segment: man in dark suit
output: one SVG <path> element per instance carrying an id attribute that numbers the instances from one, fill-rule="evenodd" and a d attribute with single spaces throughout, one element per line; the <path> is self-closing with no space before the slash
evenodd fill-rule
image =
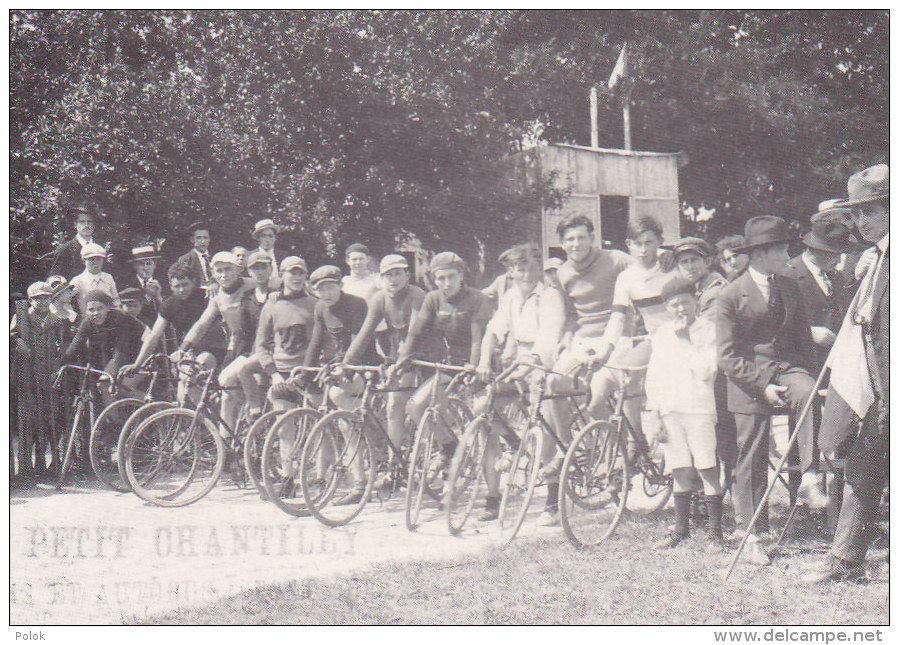
<path id="1" fill-rule="evenodd" d="M 127 288 L 137 288 L 144 294 L 141 300 L 142 307 L 139 319 L 149 326 L 153 325 L 162 302 L 162 287 L 160 283 L 154 276 L 157 261 L 160 257 L 154 244 L 148 243 L 132 247 L 129 261 L 132 271 L 119 285 L 122 289 Z"/>
<path id="2" fill-rule="evenodd" d="M 180 257 L 178 261 L 186 264 L 189 269 L 195 285 L 202 287 L 212 282 L 212 273 L 208 251 L 210 243 L 210 232 L 207 224 L 199 222 L 193 225 L 190 230 L 193 248 L 188 252 Z"/>
<path id="3" fill-rule="evenodd" d="M 749 254 L 750 262 L 746 271 L 719 293 L 717 300 L 716 323 L 719 346 L 719 367 L 728 378 L 728 409 L 734 414 L 737 430 L 738 455 L 732 491 L 736 517 L 745 531 L 767 487 L 770 419 L 776 408 L 785 408 L 797 415 L 813 392 L 814 380 L 810 375 L 814 348 L 799 286 L 794 280 L 779 275 L 788 260 L 788 245 L 791 238 L 785 220 L 772 216 L 761 216 L 749 220 L 745 227 L 745 244 L 737 252 Z M 803 474 L 800 493 L 813 507 L 823 507 L 827 501 L 818 483 L 813 464 L 814 446 L 812 417 L 809 415 L 799 430 L 799 443 Z M 765 508 L 754 527 L 755 535 L 747 542 L 746 557 L 755 564 L 768 564 L 768 559 L 756 536 L 769 530 L 767 512 Z"/>
<path id="4" fill-rule="evenodd" d="M 817 348 L 814 371 L 820 371 L 838 332 L 848 303 L 844 297 L 844 281 L 836 270 L 842 254 L 853 250 L 850 240 L 851 229 L 843 225 L 838 216 L 814 218 L 810 232 L 803 237 L 805 248 L 803 253 L 791 259 L 783 270 L 782 274 L 795 280 L 800 287 L 813 340 Z M 833 211 L 842 210 L 848 214 L 850 209 L 829 209 Z"/>
<path id="5" fill-rule="evenodd" d="M 849 198 L 840 205 L 851 207 L 857 230 L 866 241 L 875 245 L 874 257 L 867 267 L 845 323 L 841 329 L 831 359 L 831 386 L 828 392 L 821 429 L 822 450 L 832 450 L 848 437 L 850 444 L 846 461 L 843 501 L 831 551 L 821 571 L 806 576 L 806 582 L 861 581 L 865 580 L 865 559 L 868 548 L 875 534 L 879 503 L 889 470 L 889 169 L 884 163 L 854 174 L 848 181 Z M 859 342 L 854 345 L 865 357 L 841 352 L 854 334 Z M 852 431 L 860 425 L 860 429 L 856 437 Z M 844 371 L 852 375 L 844 380 Z"/>
<path id="6" fill-rule="evenodd" d="M 69 280 L 84 271 L 84 264 L 81 257 L 81 249 L 87 244 L 94 242 L 94 235 L 97 217 L 96 211 L 91 207 L 85 204 L 77 204 L 67 209 L 66 215 L 75 220 L 76 237 L 67 241 L 55 251 L 53 263 L 48 275 L 60 275 Z"/>

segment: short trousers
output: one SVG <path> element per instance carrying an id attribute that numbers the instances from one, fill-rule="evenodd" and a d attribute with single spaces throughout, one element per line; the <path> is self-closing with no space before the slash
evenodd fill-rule
<path id="1" fill-rule="evenodd" d="M 662 444 L 664 450 L 666 470 L 691 467 L 702 470 L 717 466 L 715 422 L 715 414 L 695 414 L 672 412 L 661 416 L 667 438 Z"/>

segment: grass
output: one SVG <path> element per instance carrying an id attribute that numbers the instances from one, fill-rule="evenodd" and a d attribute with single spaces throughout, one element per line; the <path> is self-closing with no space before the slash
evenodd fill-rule
<path id="1" fill-rule="evenodd" d="M 426 562 L 388 564 L 355 575 L 326 580 L 305 580 L 248 591 L 204 607 L 183 610 L 139 621 L 144 624 L 679 624 L 739 625 L 762 624 L 807 625 L 888 624 L 888 566 L 882 562 L 884 552 L 872 552 L 870 585 L 802 586 L 799 575 L 822 559 L 820 555 L 792 553 L 775 559 L 770 567 L 760 568 L 740 563 L 727 583 L 721 578 L 733 552 L 706 554 L 700 532 L 686 544 L 665 552 L 654 552 L 649 546 L 663 535 L 665 522 L 655 518 L 635 517 L 621 526 L 615 536 L 598 551 L 580 553 L 567 544 L 561 534 L 539 540 L 520 541 L 503 551 L 496 549 L 452 563 Z M 796 528 L 807 531 L 808 519 Z"/>

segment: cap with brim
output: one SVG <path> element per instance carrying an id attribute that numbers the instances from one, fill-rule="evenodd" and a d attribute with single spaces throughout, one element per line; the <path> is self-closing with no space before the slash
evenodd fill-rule
<path id="1" fill-rule="evenodd" d="M 235 266 L 240 266 L 239 262 L 236 256 L 229 251 L 220 251 L 213 256 L 209 265 L 213 266 L 220 263 L 231 264 Z"/>
<path id="2" fill-rule="evenodd" d="M 549 257 L 544 263 L 543 269 L 546 271 L 557 269 L 564 263 L 560 258 L 553 257 Z"/>
<path id="3" fill-rule="evenodd" d="M 694 283 L 683 278 L 678 277 L 670 281 L 663 286 L 661 293 L 661 299 L 665 302 L 679 295 L 683 295 L 687 294 L 696 296 L 696 287 Z"/>
<path id="4" fill-rule="evenodd" d="M 878 164 L 853 175 L 849 179 L 847 183 L 848 198 L 837 201 L 836 206 L 850 207 L 889 199 L 889 168 L 887 164 Z"/>
<path id="5" fill-rule="evenodd" d="M 60 276 L 53 276 L 61 279 L 61 281 L 53 282 L 48 279 L 48 283 L 51 287 L 52 291 L 51 298 L 55 299 L 63 293 L 74 289 L 73 285 Z"/>
<path id="6" fill-rule="evenodd" d="M 277 234 L 281 232 L 282 228 L 280 225 L 275 224 L 272 219 L 264 219 L 256 222 L 252 235 L 255 239 L 263 231 L 267 229 L 272 229 Z"/>
<path id="7" fill-rule="evenodd" d="M 130 301 L 139 301 L 143 300 L 144 296 L 144 292 L 140 289 L 135 287 L 129 287 L 124 289 L 119 292 L 119 298 L 121 302 Z"/>
<path id="8" fill-rule="evenodd" d="M 129 258 L 129 262 L 137 262 L 151 259 L 155 260 L 161 258 L 154 245 L 142 245 L 131 249 L 131 257 Z"/>
<path id="9" fill-rule="evenodd" d="M 325 282 L 335 282 L 339 284 L 342 278 L 342 273 L 338 267 L 331 265 L 326 265 L 319 267 L 310 275 L 309 280 L 313 288 L 317 288 L 321 284 Z"/>
<path id="10" fill-rule="evenodd" d="M 105 258 L 107 255 L 106 250 L 101 245 L 94 243 L 90 243 L 83 246 L 80 253 L 82 259 L 85 259 L 93 257 L 101 257 Z"/>
<path id="11" fill-rule="evenodd" d="M 795 240 L 790 232 L 786 221 L 779 217 L 767 215 L 752 218 L 746 222 L 744 234 L 745 241 L 742 246 L 733 249 L 733 253 L 744 254 L 752 249 L 777 244 L 787 244 Z"/>
<path id="12" fill-rule="evenodd" d="M 111 296 L 104 291 L 97 289 L 89 291 L 86 295 L 84 302 L 86 307 L 86 305 L 91 302 L 98 301 L 106 305 L 111 307 L 113 303 Z"/>
<path id="13" fill-rule="evenodd" d="M 291 270 L 300 269 L 304 272 L 308 272 L 307 266 L 303 258 L 296 256 L 288 256 L 283 259 L 280 264 L 280 272 L 283 273 L 291 271 Z"/>
<path id="14" fill-rule="evenodd" d="M 692 252 L 704 257 L 714 257 L 715 252 L 709 243 L 702 239 L 697 237 L 686 237 L 678 241 L 673 247 L 673 252 L 675 256 L 685 252 Z"/>
<path id="15" fill-rule="evenodd" d="M 31 284 L 27 289 L 27 297 L 32 298 L 40 296 L 52 296 L 52 289 L 47 282 L 42 281 L 38 281 Z"/>
<path id="16" fill-rule="evenodd" d="M 402 255 L 394 254 L 390 254 L 383 257 L 380 262 L 379 271 L 381 275 L 395 269 L 409 269 L 408 261 Z"/>
<path id="17" fill-rule="evenodd" d="M 256 264 L 263 263 L 271 264 L 273 259 L 267 254 L 257 250 L 253 252 L 248 256 L 246 264 L 247 268 L 248 268 Z"/>
<path id="18" fill-rule="evenodd" d="M 465 264 L 461 257 L 454 253 L 449 251 L 436 254 L 432 259 L 429 266 L 429 271 L 433 274 L 440 270 L 455 269 L 460 271 L 464 271 Z"/>

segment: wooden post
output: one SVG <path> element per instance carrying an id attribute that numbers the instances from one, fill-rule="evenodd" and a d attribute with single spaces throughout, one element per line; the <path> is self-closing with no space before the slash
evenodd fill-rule
<path id="1" fill-rule="evenodd" d="M 597 89 L 595 86 L 590 89 L 590 111 L 591 133 L 591 148 L 598 148 L 598 98 Z"/>
<path id="2" fill-rule="evenodd" d="M 623 119 L 624 141 L 624 149 L 630 151 L 632 148 L 630 118 L 630 89 L 623 94 Z"/>

